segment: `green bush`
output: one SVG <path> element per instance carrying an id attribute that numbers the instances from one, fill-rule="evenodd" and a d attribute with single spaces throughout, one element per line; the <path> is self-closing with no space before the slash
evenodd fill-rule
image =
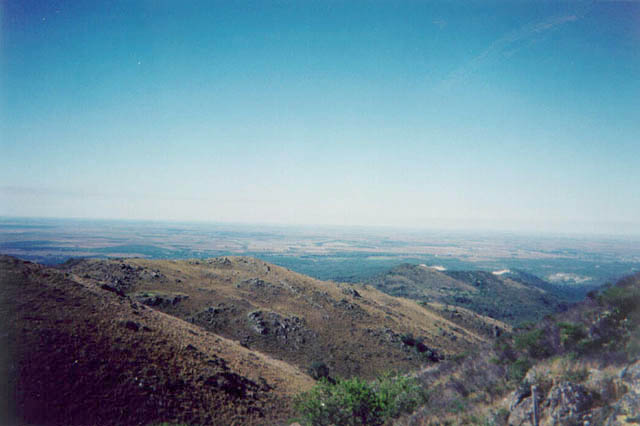
<path id="1" fill-rule="evenodd" d="M 579 342 L 587 336 L 587 334 L 583 327 L 579 324 L 575 324 L 567 322 L 561 322 L 558 324 L 560 337 L 560 341 L 564 348 L 570 348 L 575 346 Z"/>
<path id="2" fill-rule="evenodd" d="M 508 378 L 512 381 L 516 382 L 520 382 L 526 375 L 528 371 L 532 365 L 528 358 L 519 358 L 508 367 Z"/>
<path id="3" fill-rule="evenodd" d="M 629 359 L 636 359 L 640 358 L 640 329 L 636 328 L 630 335 L 629 340 L 626 345 L 625 350 Z"/>
<path id="4" fill-rule="evenodd" d="M 624 319 L 629 317 L 632 323 L 637 324 L 640 320 L 640 315 L 636 306 L 640 306 L 640 290 L 636 287 L 627 287 L 615 286 L 605 290 L 600 297 L 600 302 L 610 306 L 614 311 L 618 319 Z"/>
<path id="5" fill-rule="evenodd" d="M 301 394 L 296 401 L 296 408 L 302 417 L 304 423 L 312 425 L 381 425 L 400 414 L 413 411 L 418 405 L 424 401 L 424 393 L 415 380 L 404 377 L 392 377 L 387 375 L 373 382 L 368 382 L 357 377 L 350 379 L 338 379 L 334 384 L 322 379 L 311 391 Z"/>
<path id="6" fill-rule="evenodd" d="M 544 331 L 541 329 L 534 329 L 534 330 L 515 336 L 514 342 L 516 349 L 526 351 L 528 355 L 534 358 L 543 358 L 550 355 L 549 348 L 543 341 L 543 335 Z"/>
<path id="7" fill-rule="evenodd" d="M 572 369 L 565 372 L 562 376 L 564 380 L 576 383 L 581 383 L 588 379 L 589 375 L 589 371 L 585 368 L 579 368 L 577 369 Z"/>

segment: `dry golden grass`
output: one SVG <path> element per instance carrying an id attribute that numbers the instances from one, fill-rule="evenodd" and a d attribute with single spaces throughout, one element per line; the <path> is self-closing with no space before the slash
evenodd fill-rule
<path id="1" fill-rule="evenodd" d="M 172 294 L 182 293 L 190 297 L 177 303 L 154 308 L 183 319 L 189 320 L 211 331 L 304 369 L 316 361 L 325 361 L 333 374 L 344 376 L 358 375 L 371 378 L 386 370 L 410 371 L 420 368 L 430 361 L 413 348 L 402 344 L 399 336 L 409 334 L 421 339 L 426 346 L 443 356 L 457 354 L 486 339 L 486 334 L 478 333 L 479 329 L 490 329 L 497 321 L 463 311 L 467 321 L 466 326 L 444 316 L 437 310 L 423 307 L 412 301 L 387 295 L 369 286 L 353 286 L 317 280 L 246 256 L 202 260 L 166 261 L 139 259 L 107 260 L 86 260 L 64 266 L 80 281 L 97 283 L 123 281 L 128 295 L 154 291 Z M 265 335 L 255 332 L 248 314 L 259 310 L 263 316 L 275 313 L 280 323 L 299 320 L 302 325 L 293 333 L 271 330 Z M 219 308 L 213 321 L 207 322 L 199 321 L 197 316 L 208 308 Z"/>
<path id="2" fill-rule="evenodd" d="M 8 378 L 5 399 L 9 401 L 3 424 L 23 423 L 34 424 L 144 424 L 166 422 L 197 424 L 272 424 L 292 415 L 292 396 L 313 386 L 312 379 L 295 367 L 242 347 L 235 342 L 106 290 L 91 282 L 80 283 L 62 272 L 2 256 L 0 264 L 3 345 L 8 356 L 1 375 Z"/>

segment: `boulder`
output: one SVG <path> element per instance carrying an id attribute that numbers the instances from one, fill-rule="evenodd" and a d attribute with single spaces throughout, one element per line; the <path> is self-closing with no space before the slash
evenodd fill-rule
<path id="1" fill-rule="evenodd" d="M 594 400 L 592 395 L 587 388 L 582 385 L 569 382 L 562 382 L 552 387 L 547 398 L 543 403 L 543 410 L 549 419 L 548 424 L 555 425 L 560 425 L 582 423 L 583 419 L 593 404 Z"/>
<path id="2" fill-rule="evenodd" d="M 607 426 L 618 426 L 632 424 L 640 424 L 640 360 L 624 368 L 620 373 L 620 379 L 628 391 L 619 398 L 617 402 L 611 405 L 609 415 L 602 423 Z"/>

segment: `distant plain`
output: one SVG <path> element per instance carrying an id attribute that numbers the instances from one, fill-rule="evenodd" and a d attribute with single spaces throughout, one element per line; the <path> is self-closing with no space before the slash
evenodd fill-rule
<path id="1" fill-rule="evenodd" d="M 362 282 L 375 275 L 403 263 L 420 264 L 452 270 L 476 270 L 499 271 L 512 268 L 526 271 L 556 284 L 596 286 L 640 270 L 640 237 L 611 237 L 570 234 L 566 235 L 416 230 L 401 228 L 337 227 L 318 227 L 205 223 L 69 219 L 4 218 L 0 218 L 0 253 L 46 264 L 59 264 L 71 258 L 96 258 L 137 257 L 151 259 L 172 259 L 205 258 L 228 255 L 253 256 L 319 279 L 352 282 Z"/>

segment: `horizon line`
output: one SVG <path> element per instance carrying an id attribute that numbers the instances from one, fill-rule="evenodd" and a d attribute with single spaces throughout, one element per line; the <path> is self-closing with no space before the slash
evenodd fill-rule
<path id="1" fill-rule="evenodd" d="M 457 226 L 453 223 L 437 226 L 425 226 L 389 224 L 335 224 L 303 223 L 265 222 L 256 222 L 197 219 L 120 218 L 99 217 L 45 216 L 36 215 L 30 216 L 16 216 L 0 214 L 0 221 L 15 220 L 40 220 L 118 222 L 160 224 L 179 224 L 251 227 L 260 226 L 279 228 L 356 229 L 365 230 L 442 233 L 443 232 L 476 234 L 480 233 L 499 234 L 512 234 L 524 236 L 555 237 L 587 237 L 610 238 L 640 239 L 640 229 L 633 231 L 602 231 L 554 230 L 542 227 L 538 229 L 526 228 L 517 229 L 505 227 L 469 226 L 467 225 Z M 635 224 L 610 222 L 605 225 L 621 225 L 626 226 Z M 447 219 L 431 219 L 435 222 Z"/>

